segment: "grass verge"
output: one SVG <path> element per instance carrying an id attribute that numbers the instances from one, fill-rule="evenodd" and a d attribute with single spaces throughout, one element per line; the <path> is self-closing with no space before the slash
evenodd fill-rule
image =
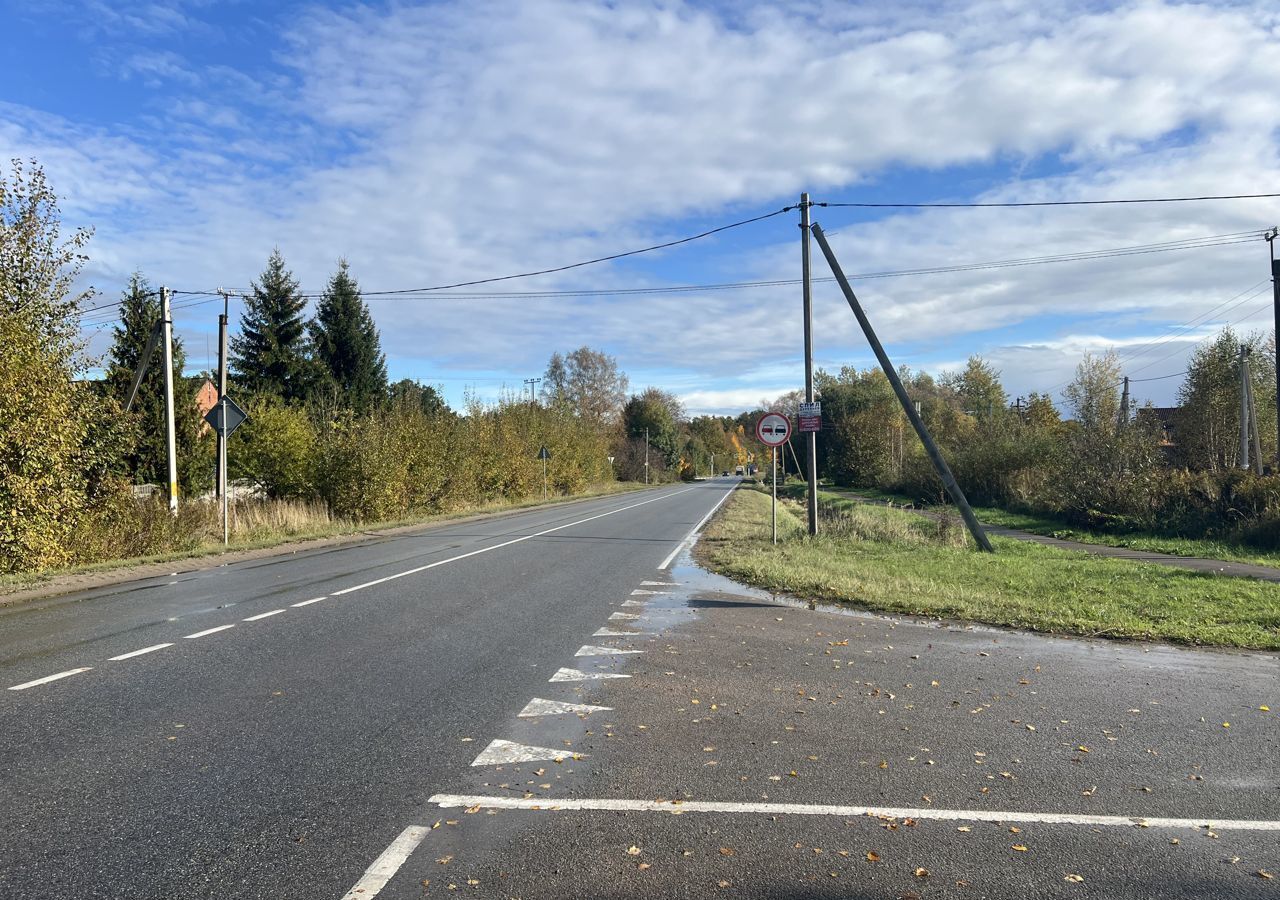
<path id="1" fill-rule="evenodd" d="M 1280 551 L 1269 551 L 1217 540 L 1175 537 L 1139 532 L 1120 534 L 1081 529 L 1055 517 L 1009 511 L 998 507 L 974 506 L 974 512 L 983 524 L 1005 527 L 1056 538 L 1103 546 L 1117 547 L 1189 557 L 1280 567 Z M 832 488 L 872 499 L 904 505 L 912 502 L 908 496 L 872 489 L 854 488 Z"/>
<path id="2" fill-rule="evenodd" d="M 961 525 L 953 521 L 935 522 L 899 510 L 866 506 L 823 493 L 826 532 L 813 539 L 806 536 L 801 507 L 780 500 L 778 516 L 780 542 L 775 548 L 769 537 L 769 496 L 761 491 L 738 490 L 706 530 L 696 549 L 699 561 L 712 570 L 748 584 L 805 598 L 845 603 L 870 610 L 962 620 L 1077 635 L 1159 640 L 1195 645 L 1280 650 L 1280 585 L 1239 578 L 1214 576 L 1150 564 L 1102 558 L 996 537 L 996 555 L 973 552 Z"/>
<path id="3" fill-rule="evenodd" d="M 592 486 L 582 493 L 543 500 L 539 497 L 507 502 L 498 501 L 437 513 L 385 521 L 359 523 L 330 517 L 324 505 L 289 502 L 246 502 L 237 505 L 230 542 L 225 547 L 219 539 L 206 539 L 195 545 L 167 552 L 107 560 L 32 573 L 0 574 L 0 603 L 5 596 L 56 584 L 61 580 L 96 575 L 108 576 L 148 565 L 270 549 L 316 540 L 335 539 L 379 531 L 426 526 L 474 516 L 506 512 L 642 490 L 646 485 L 627 482 L 608 482 Z M 200 515 L 218 516 L 210 501 Z M 68 585 L 68 590 L 82 589 L 85 583 Z"/>

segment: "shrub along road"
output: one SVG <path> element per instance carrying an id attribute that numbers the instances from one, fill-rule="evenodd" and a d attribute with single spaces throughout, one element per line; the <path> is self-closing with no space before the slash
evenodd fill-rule
<path id="1" fill-rule="evenodd" d="M 204 583 L 142 583 L 137 594 L 71 604 L 85 620 L 39 608 L 6 616 L 0 669 L 10 690 L 0 692 L 2 833 L 0 883 L 9 895 L 102 897 L 421 897 L 455 890 L 479 897 L 768 896 L 1271 896 L 1280 864 L 1275 737 L 1275 658 L 1002 634 L 793 608 L 701 573 L 676 551 L 733 482 L 725 479 L 434 531 L 400 541 L 222 570 Z"/>

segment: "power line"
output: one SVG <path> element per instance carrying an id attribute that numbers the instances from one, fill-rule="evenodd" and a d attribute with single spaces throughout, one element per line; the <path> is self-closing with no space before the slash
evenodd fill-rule
<path id="1" fill-rule="evenodd" d="M 850 275 L 850 280 L 865 280 L 940 274 L 1138 255 L 1205 248 L 1251 242 L 1263 234 L 1260 229 L 1109 248 L 1077 251 L 1043 256 L 1016 258 L 912 269 L 864 272 Z M 548 291 L 464 292 L 437 295 L 454 299 L 557 299 L 587 297 L 669 294 L 788 286 L 800 284 L 799 278 L 755 281 L 633 288 L 572 289 Z M 393 296 L 409 297 L 419 293 L 434 293 L 444 288 L 424 288 L 361 292 L 364 297 Z M 173 293 L 191 296 L 219 296 L 210 291 L 176 291 Z M 323 295 L 316 292 L 303 292 L 299 295 L 312 300 Z M 831 277 L 811 279 L 814 283 L 836 281 Z M 493 279 L 486 279 L 468 284 L 480 284 Z"/>
<path id="2" fill-rule="evenodd" d="M 1228 324 L 1234 326 L 1250 318 L 1271 307 L 1271 302 L 1269 301 L 1262 306 L 1255 308 Z M 1178 354 L 1180 348 L 1132 371 L 1140 372 L 1150 368 Z M 1193 349 L 1216 335 L 1209 335 L 1192 344 Z M 1247 299 L 1253 299 L 1260 291 L 1255 291 Z"/>
<path id="3" fill-rule="evenodd" d="M 1280 197 L 1280 193 L 1190 196 L 1130 199 L 1072 200 L 1019 202 L 972 202 L 942 203 L 938 202 L 916 203 L 885 202 L 881 203 L 859 202 L 822 202 L 812 204 L 820 207 L 871 208 L 1007 208 L 1141 204 L 1275 198 Z"/>
<path id="4" fill-rule="evenodd" d="M 1183 323 L 1169 327 L 1167 336 L 1139 345 L 1135 352 L 1126 352 L 1119 354 L 1118 362 L 1130 361 L 1176 338 L 1186 336 L 1175 333 L 1175 329 L 1189 330 L 1195 326 L 1201 324 L 1216 312 L 1220 311 L 1224 314 L 1256 296 L 1260 287 L 1268 283 L 1268 279 L 1264 279 L 1202 313 Z"/>

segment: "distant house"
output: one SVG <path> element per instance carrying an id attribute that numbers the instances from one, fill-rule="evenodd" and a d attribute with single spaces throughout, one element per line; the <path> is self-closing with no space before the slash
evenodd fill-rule
<path id="1" fill-rule="evenodd" d="M 218 403 L 218 389 L 206 376 L 196 395 L 196 406 L 201 420 L 200 433 L 204 434 L 210 430 L 208 423 L 204 421 L 204 416 Z"/>

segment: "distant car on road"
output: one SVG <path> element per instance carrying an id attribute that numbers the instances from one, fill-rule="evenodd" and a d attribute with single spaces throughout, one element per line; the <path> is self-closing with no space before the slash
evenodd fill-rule
<path id="1" fill-rule="evenodd" d="M 722 470 L 722 477 L 728 477 L 730 473 L 729 472 L 728 470 L 724 470 L 723 472 Z"/>

